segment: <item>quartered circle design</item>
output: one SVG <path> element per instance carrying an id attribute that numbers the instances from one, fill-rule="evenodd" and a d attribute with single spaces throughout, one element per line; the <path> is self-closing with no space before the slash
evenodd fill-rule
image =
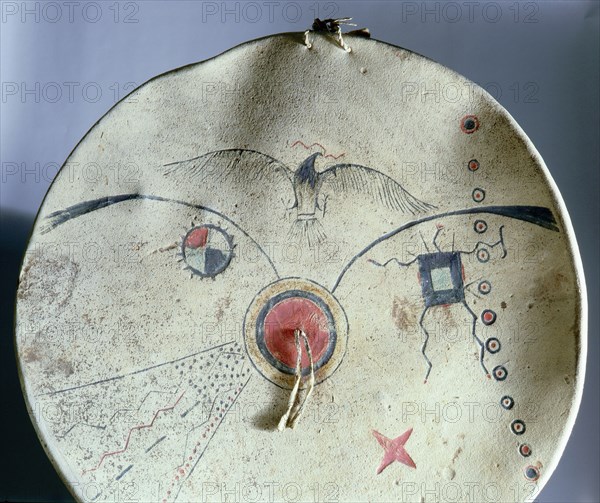
<path id="1" fill-rule="evenodd" d="M 225 270 L 231 261 L 233 252 L 233 241 L 231 236 L 224 230 L 214 225 L 206 224 L 208 225 L 195 226 L 187 232 L 182 241 L 181 250 L 181 254 L 188 268 L 195 274 L 202 277 L 213 277 Z"/>

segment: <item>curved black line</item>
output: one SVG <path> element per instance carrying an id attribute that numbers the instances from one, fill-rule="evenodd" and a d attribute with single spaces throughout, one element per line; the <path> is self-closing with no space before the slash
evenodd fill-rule
<path id="1" fill-rule="evenodd" d="M 46 233 L 60 225 L 70 220 L 100 209 L 122 202 L 140 199 L 178 204 L 192 208 L 210 212 L 222 218 L 239 230 L 243 235 L 252 241 L 266 258 L 278 278 L 281 278 L 276 267 L 270 257 L 255 239 L 250 236 L 244 229 L 231 219 L 222 213 L 205 206 L 159 196 L 141 194 L 133 193 L 106 197 L 79 203 L 62 210 L 57 211 L 52 213 L 45 218 L 51 221 L 46 226 L 42 228 L 41 232 Z"/>
<path id="2" fill-rule="evenodd" d="M 382 242 L 414 226 L 439 218 L 461 215 L 470 214 L 486 213 L 500 215 L 528 222 L 556 232 L 560 232 L 555 219 L 550 209 L 545 207 L 533 206 L 491 206 L 487 207 L 478 207 L 452 211 L 428 216 L 407 223 L 383 235 L 372 242 L 352 258 L 344 267 L 337 279 L 331 291 L 333 294 L 339 285 L 345 274 L 357 260 L 377 245 Z"/>
<path id="3" fill-rule="evenodd" d="M 425 376 L 424 383 L 427 383 L 432 368 L 432 364 L 426 353 L 426 349 L 429 339 L 430 335 L 429 333 L 423 324 L 424 319 L 426 314 L 431 306 L 426 306 L 422 312 L 419 320 L 419 324 L 422 330 L 425 335 L 425 338 L 422 344 L 421 348 L 421 352 L 426 362 L 428 367 Z"/>

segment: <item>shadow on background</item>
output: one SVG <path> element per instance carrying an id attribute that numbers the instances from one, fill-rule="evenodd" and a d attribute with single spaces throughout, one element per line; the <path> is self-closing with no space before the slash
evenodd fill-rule
<path id="1" fill-rule="evenodd" d="M 0 379 L 2 394 L 1 414 L 3 439 L 0 449 L 0 471 L 2 478 L 0 501 L 21 502 L 71 502 L 73 499 L 47 457 L 34 429 L 27 411 L 19 380 L 14 349 L 14 312 L 16 288 L 22 258 L 25 251 L 34 217 L 3 210 L 0 214 L 0 261 L 1 265 L 0 286 L 0 324 L 2 336 L 2 346 L 0 352 Z"/>

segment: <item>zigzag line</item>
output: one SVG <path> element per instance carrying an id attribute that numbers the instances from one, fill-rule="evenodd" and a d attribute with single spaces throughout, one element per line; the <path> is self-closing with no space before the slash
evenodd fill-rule
<path id="1" fill-rule="evenodd" d="M 150 395 L 154 393 L 159 394 L 166 394 L 171 395 L 175 394 L 176 390 L 171 392 L 172 391 L 160 391 L 154 390 L 148 392 L 142 400 L 139 405 L 135 412 L 138 413 Z M 111 417 L 108 421 L 108 423 L 112 423 L 115 416 L 121 412 L 130 412 L 134 409 L 118 409 Z"/>
<path id="2" fill-rule="evenodd" d="M 314 143 L 308 146 L 303 142 L 300 140 L 296 140 L 291 146 L 291 148 L 293 148 L 297 145 L 302 145 L 306 150 L 310 150 L 312 147 L 316 146 L 320 147 L 323 151 L 324 157 L 327 158 L 332 158 L 336 160 L 344 156 L 345 154 L 346 153 L 342 153 L 336 156 L 332 154 L 326 154 L 327 151 L 325 147 L 321 144 L 317 142 Z"/>
<path id="3" fill-rule="evenodd" d="M 62 435 L 56 434 L 57 438 L 64 439 L 77 426 L 82 424 L 86 426 L 98 429 L 105 430 L 108 424 L 112 423 L 115 417 L 121 412 L 131 412 L 135 409 L 118 409 L 109 419 L 105 425 L 94 425 L 86 423 L 82 421 L 78 422 L 73 425 Z M 135 411 L 139 412 L 142 407 L 149 396 L 154 393 L 159 394 L 166 394 L 173 395 L 175 391 L 172 392 L 168 391 L 149 391 L 143 399 L 138 407 Z M 240 355 L 239 353 L 231 353 L 233 354 Z M 220 353 L 223 354 L 230 354 L 228 353 Z"/>
<path id="4" fill-rule="evenodd" d="M 102 464 L 105 458 L 107 457 L 125 452 L 127 450 L 131 435 L 134 430 L 138 430 L 152 427 L 157 417 L 160 412 L 165 412 L 174 409 L 184 395 L 185 391 L 183 391 L 174 404 L 169 407 L 160 409 L 156 411 L 152 420 L 149 424 L 135 426 L 130 429 L 126 440 L 125 445 L 121 450 L 103 453 L 101 457 L 97 466 L 93 468 L 88 470 L 84 470 L 82 474 L 83 475 L 89 472 L 97 470 Z"/>

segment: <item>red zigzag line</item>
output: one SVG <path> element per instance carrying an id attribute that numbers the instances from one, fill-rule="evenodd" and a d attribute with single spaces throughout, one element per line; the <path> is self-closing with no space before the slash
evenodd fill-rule
<path id="1" fill-rule="evenodd" d="M 133 431 L 152 427 L 159 413 L 167 411 L 174 409 L 184 395 L 185 391 L 181 393 L 181 394 L 175 402 L 174 404 L 169 407 L 160 409 L 156 411 L 152 420 L 149 424 L 135 426 L 130 429 L 123 449 L 117 451 L 107 452 L 102 455 L 98 464 L 96 467 L 88 470 L 84 470 L 82 474 L 97 470 L 102 464 L 105 458 L 107 457 L 125 452 L 127 450 L 131 435 Z"/>
<path id="2" fill-rule="evenodd" d="M 336 156 L 332 154 L 325 154 L 326 150 L 327 151 L 325 147 L 321 144 L 316 142 L 308 146 L 300 140 L 296 140 L 291 146 L 291 148 L 295 147 L 297 145 L 302 145 L 305 149 L 309 150 L 313 147 L 316 146 L 320 147 L 323 151 L 325 159 L 326 158 L 332 158 L 336 160 L 345 155 L 345 153 L 342 153 Z"/>

